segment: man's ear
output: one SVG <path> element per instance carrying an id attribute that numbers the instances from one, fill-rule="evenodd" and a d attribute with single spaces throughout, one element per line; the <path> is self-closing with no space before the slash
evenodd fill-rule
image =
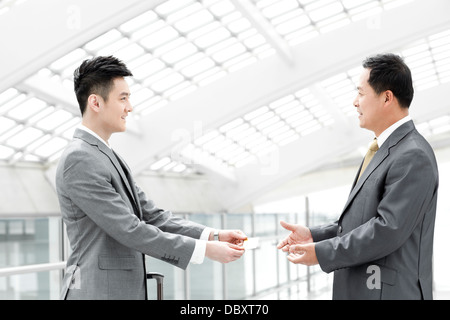
<path id="1" fill-rule="evenodd" d="M 393 102 L 395 97 L 392 91 L 391 90 L 387 90 L 387 92 L 386 90 L 384 94 L 385 102 L 385 103 L 389 103 L 389 104 Z"/>
<path id="2" fill-rule="evenodd" d="M 87 107 L 91 109 L 93 111 L 97 113 L 100 109 L 99 98 L 96 94 L 91 94 L 88 98 L 88 103 Z"/>

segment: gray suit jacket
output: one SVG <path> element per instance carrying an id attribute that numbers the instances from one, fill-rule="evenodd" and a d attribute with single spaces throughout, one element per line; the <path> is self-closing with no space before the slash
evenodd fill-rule
<path id="1" fill-rule="evenodd" d="M 61 299 L 146 299 L 145 265 L 144 254 L 148 255 L 185 269 L 190 261 L 195 245 L 194 239 L 198 239 L 205 227 L 174 216 L 169 212 L 157 208 L 152 201 L 147 199 L 143 191 L 134 183 L 128 167 L 111 149 L 92 135 L 77 128 L 72 142 L 68 145 L 59 162 L 56 175 L 56 185 L 62 216 L 65 223 L 72 251 L 68 260 L 61 295 Z"/>
<path id="2" fill-rule="evenodd" d="M 328 273 L 334 271 L 333 299 L 432 299 L 432 261 L 433 239 L 438 186 L 438 170 L 433 150 L 425 139 L 417 132 L 411 120 L 394 131 L 377 152 L 359 181 L 356 180 L 339 220 L 332 224 L 311 229 L 316 246 L 316 253 L 321 269 Z"/>

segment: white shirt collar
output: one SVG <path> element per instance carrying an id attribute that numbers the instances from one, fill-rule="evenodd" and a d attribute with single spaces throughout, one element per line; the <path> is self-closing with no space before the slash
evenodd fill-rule
<path id="1" fill-rule="evenodd" d="M 93 131 L 82 124 L 80 124 L 78 128 L 92 135 L 102 142 L 103 143 L 109 148 L 112 149 L 110 145 L 97 134 Z"/>
<path id="2" fill-rule="evenodd" d="M 382 145 L 395 130 L 405 123 L 413 119 L 409 115 L 398 121 L 381 133 L 379 137 L 377 137 L 377 142 L 380 149 Z"/>

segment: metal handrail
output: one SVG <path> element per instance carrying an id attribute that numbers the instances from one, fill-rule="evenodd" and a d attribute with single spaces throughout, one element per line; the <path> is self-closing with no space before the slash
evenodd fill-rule
<path id="1" fill-rule="evenodd" d="M 9 276 L 13 275 L 30 273 L 46 271 L 59 270 L 63 269 L 67 266 L 65 261 L 60 261 L 62 262 L 49 263 L 37 264 L 22 266 L 11 267 L 5 268 L 0 268 L 0 277 L 3 276 Z"/>

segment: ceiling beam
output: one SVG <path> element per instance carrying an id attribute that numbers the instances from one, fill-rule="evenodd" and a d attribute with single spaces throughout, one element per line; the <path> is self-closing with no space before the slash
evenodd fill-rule
<path id="1" fill-rule="evenodd" d="M 260 34 L 262 34 L 268 43 L 272 46 L 288 65 L 294 65 L 294 59 L 293 54 L 291 48 L 287 42 L 277 33 L 272 24 L 264 17 L 259 9 L 252 3 L 248 0 L 230 0 L 234 5 L 250 22 Z"/>

